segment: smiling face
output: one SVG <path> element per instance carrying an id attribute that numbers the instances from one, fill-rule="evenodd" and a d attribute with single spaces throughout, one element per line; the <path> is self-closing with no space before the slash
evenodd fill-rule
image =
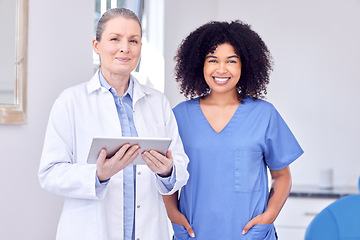
<path id="1" fill-rule="evenodd" d="M 225 43 L 218 46 L 214 52 L 207 54 L 205 59 L 203 71 L 205 80 L 211 90 L 210 94 L 222 94 L 229 93 L 233 94 L 237 92 L 236 85 L 240 79 L 241 73 L 241 63 L 240 58 L 235 52 L 234 48 L 229 43 Z"/>
<path id="2" fill-rule="evenodd" d="M 138 63 L 141 51 L 141 29 L 139 23 L 135 20 L 122 17 L 116 17 L 106 21 L 106 26 L 101 36 L 101 41 L 93 40 L 93 48 L 96 53 L 99 54 L 101 63 L 101 70 L 104 76 L 114 75 L 128 76 L 134 70 Z"/>

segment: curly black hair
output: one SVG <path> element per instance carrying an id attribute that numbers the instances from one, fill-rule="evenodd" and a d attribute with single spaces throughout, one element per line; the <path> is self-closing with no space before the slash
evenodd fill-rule
<path id="1" fill-rule="evenodd" d="M 218 45 L 225 43 L 229 43 L 234 48 L 235 52 L 240 58 L 242 66 L 241 72 L 241 76 L 237 84 L 238 97 L 241 102 L 247 95 L 257 99 L 264 98 L 267 93 L 266 87 L 269 82 L 269 77 L 273 63 L 271 55 L 267 47 L 259 35 L 251 29 L 250 25 L 244 23 L 239 20 L 229 22 L 224 22 L 212 21 L 196 29 L 187 37 L 183 40 L 178 49 L 175 58 L 176 63 L 175 70 L 175 77 L 177 82 L 180 83 L 180 90 L 187 98 L 204 97 L 209 94 L 210 89 L 205 80 L 203 70 L 205 58 L 209 53 L 214 52 Z"/>

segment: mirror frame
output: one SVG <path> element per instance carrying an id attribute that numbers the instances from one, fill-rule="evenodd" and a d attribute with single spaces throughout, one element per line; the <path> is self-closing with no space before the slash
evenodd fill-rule
<path id="1" fill-rule="evenodd" d="M 15 91 L 14 104 L 0 104 L 0 124 L 25 124 L 27 121 L 26 117 L 27 99 L 26 93 L 27 91 L 27 59 L 28 37 L 28 0 L 16 0 L 16 17 L 15 42 L 16 50 L 15 48 L 16 55 L 15 60 L 16 68 L 15 87 Z"/>

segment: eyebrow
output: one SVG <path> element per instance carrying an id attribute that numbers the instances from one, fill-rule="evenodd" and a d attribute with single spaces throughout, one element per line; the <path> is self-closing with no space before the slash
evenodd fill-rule
<path id="1" fill-rule="evenodd" d="M 110 35 L 123 36 L 122 34 L 121 34 L 112 32 L 107 35 Z M 137 34 L 133 34 L 135 35 L 131 35 L 130 38 L 134 37 L 138 37 L 141 38 L 141 36 Z"/>
<path id="2" fill-rule="evenodd" d="M 238 58 L 239 60 L 239 56 L 235 55 L 230 55 L 232 56 L 228 56 L 227 59 L 234 58 Z M 218 57 L 211 55 L 207 56 L 206 55 L 206 59 L 211 58 L 218 58 Z"/>

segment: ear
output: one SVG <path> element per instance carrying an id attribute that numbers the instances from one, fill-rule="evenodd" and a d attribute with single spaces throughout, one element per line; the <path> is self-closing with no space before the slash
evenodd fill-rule
<path id="1" fill-rule="evenodd" d="M 98 47 L 99 41 L 98 41 L 95 39 L 94 38 L 92 42 L 93 48 L 93 49 L 95 52 L 96 53 L 99 55 L 99 51 Z"/>

